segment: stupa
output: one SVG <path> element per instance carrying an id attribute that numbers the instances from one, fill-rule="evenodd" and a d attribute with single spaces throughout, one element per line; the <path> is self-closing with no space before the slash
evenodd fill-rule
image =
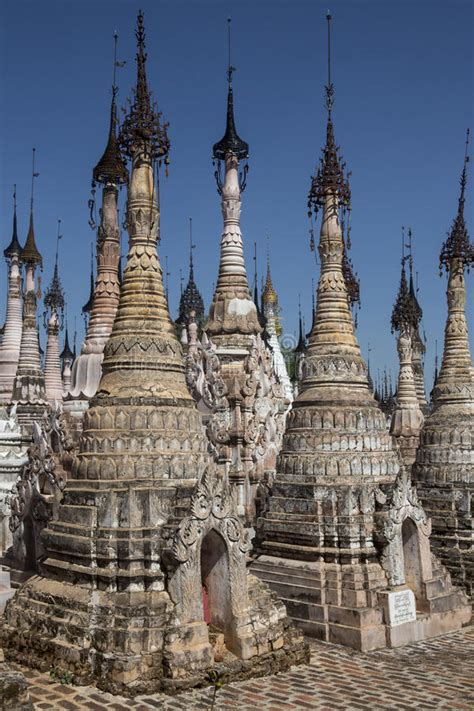
<path id="1" fill-rule="evenodd" d="M 272 353 L 272 357 L 273 367 L 283 388 L 285 396 L 289 404 L 293 401 L 293 391 L 283 355 L 281 349 L 279 340 L 282 330 L 280 319 L 280 311 L 277 293 L 273 285 L 270 267 L 270 260 L 268 256 L 267 265 L 267 272 L 266 279 L 261 298 L 262 310 L 265 321 L 265 327 L 268 334 L 268 344 Z"/>
<path id="2" fill-rule="evenodd" d="M 58 261 L 58 254 L 60 234 L 60 222 L 59 220 L 55 263 L 52 280 L 46 291 L 44 299 L 45 310 L 44 315 L 44 321 L 47 333 L 47 342 L 44 368 L 46 396 L 51 405 L 62 402 L 63 394 L 63 386 L 59 347 L 59 331 L 63 328 L 64 314 L 64 292 L 59 278 Z"/>
<path id="3" fill-rule="evenodd" d="M 418 400 L 420 408 L 424 416 L 428 414 L 429 409 L 426 397 L 424 378 L 424 356 L 426 351 L 426 347 L 421 333 L 420 332 L 423 313 L 417 297 L 418 287 L 415 288 L 413 273 L 413 258 L 411 246 L 412 242 L 412 230 L 409 228 L 408 233 L 410 249 L 409 270 L 410 270 L 409 285 L 409 293 L 412 304 L 413 311 L 416 317 L 411 338 L 412 352 L 412 366 Z"/>
<path id="4" fill-rule="evenodd" d="M 258 527 L 257 556 L 250 570 L 272 586 L 286 604 L 289 615 L 311 636 L 365 650 L 397 645 L 458 628 L 469 621 L 472 614 L 463 593 L 453 588 L 448 574 L 430 554 L 429 523 L 388 433 L 385 418 L 368 387 L 367 368 L 361 356 L 351 313 L 348 275 L 341 213 L 350 202 L 350 191 L 335 141 L 332 117 L 334 88 L 329 74 L 326 90 L 328 115 L 326 143 L 320 167 L 312 182 L 309 198 L 310 209 L 322 209 L 319 253 L 321 266 L 314 323 L 304 361 L 301 387 L 288 418 L 277 473 Z M 327 16 L 330 37 L 331 16 Z"/>
<path id="5" fill-rule="evenodd" d="M 205 682 L 214 663 L 212 639 L 220 635 L 227 650 L 220 668 L 224 677 L 274 672 L 308 657 L 302 637 L 289 623 L 284 608 L 268 589 L 246 571 L 246 555 L 251 545 L 251 534 L 236 516 L 235 493 L 215 470 L 207 454 L 207 443 L 199 414 L 185 383 L 183 356 L 168 312 L 156 248 L 159 223 L 153 165 L 167 160 L 169 145 L 165 123 L 151 102 L 146 77 L 143 14 L 139 12 L 137 27 L 137 81 L 131 108 L 121 130 L 120 141 L 132 164 L 127 205 L 129 249 L 117 313 L 105 350 L 101 383 L 85 414 L 81 443 L 56 521 L 51 521 L 43 536 L 47 552 L 42 574 L 27 582 L 8 605 L 2 635 L 6 656 L 46 670 L 53 664 L 73 673 L 77 683 L 93 683 L 111 691 L 133 695 L 163 689 L 170 691 Z"/>
<path id="6" fill-rule="evenodd" d="M 468 156 L 466 151 L 461 180 L 458 210 L 449 235 L 442 248 L 440 256 L 440 269 L 444 267 L 448 274 L 447 297 L 448 308 L 442 364 L 433 390 L 432 412 L 426 420 L 421 435 L 421 441 L 413 471 L 418 491 L 427 513 L 431 516 L 433 529 L 432 541 L 434 549 L 457 583 L 464 586 L 471 598 L 473 594 L 474 572 L 473 494 L 474 484 L 474 371 L 471 359 L 465 310 L 466 294 L 464 271 L 474 264 L 474 249 L 469 239 L 464 214 Z"/>
<path id="7" fill-rule="evenodd" d="M 34 201 L 33 194 L 34 179 L 39 175 L 35 172 L 35 149 L 33 149 L 32 192 L 30 210 L 29 228 L 26 241 L 20 255 L 20 262 L 24 265 L 26 273 L 23 300 L 23 324 L 18 365 L 13 387 L 12 400 L 17 404 L 16 411 L 19 423 L 24 429 L 25 433 L 31 436 L 34 421 L 40 421 L 48 408 L 45 390 L 45 383 L 40 354 L 39 333 L 37 321 L 37 301 L 39 290 L 35 282 L 35 273 L 38 268 L 42 268 L 42 257 L 36 245 L 34 229 L 33 210 Z"/>
<path id="8" fill-rule="evenodd" d="M 221 196 L 221 204 L 224 223 L 220 246 L 219 274 L 207 321 L 204 327 L 206 338 L 212 341 L 220 366 L 220 376 L 225 384 L 225 393 L 220 392 L 219 403 L 207 426 L 208 435 L 219 462 L 237 491 L 240 514 L 250 522 L 255 519 L 255 497 L 259 481 L 269 472 L 274 472 L 277 454 L 280 448 L 287 402 L 282 387 L 274 370 L 270 352 L 261 336 L 263 331 L 256 306 L 250 292 L 245 263 L 240 225 L 241 195 L 246 185 L 249 145 L 238 136 L 235 125 L 232 76 L 235 68 L 229 63 L 227 74 L 228 82 L 226 130 L 222 139 L 213 146 L 213 154 L 218 192 Z M 206 378 L 199 378 L 190 388 L 202 391 L 207 385 Z"/>
<path id="9" fill-rule="evenodd" d="M 69 393 L 65 398 L 65 412 L 77 420 L 81 419 L 91 397 L 96 393 L 101 375 L 104 346 L 111 332 L 119 300 L 120 287 L 119 276 L 120 248 L 120 234 L 118 216 L 118 188 L 128 182 L 128 173 L 116 138 L 117 126 L 116 104 L 117 88 L 115 78 L 117 34 L 115 34 L 114 70 L 108 139 L 105 151 L 93 171 L 92 185 L 94 195 L 97 183 L 102 185 L 102 203 L 100 224 L 97 231 L 97 246 L 96 253 L 97 273 L 94 285 L 93 271 L 91 278 L 91 293 L 84 309 L 89 315 L 85 340 L 80 354 L 73 363 Z M 91 225 L 95 227 L 94 221 L 91 217 Z"/>
<path id="10" fill-rule="evenodd" d="M 66 318 L 64 345 L 60 355 L 61 361 L 61 369 L 63 384 L 63 392 L 65 396 L 69 392 L 71 384 L 71 369 L 75 359 L 74 354 L 70 347 L 67 320 Z"/>
<path id="11" fill-rule="evenodd" d="M 6 405 L 11 400 L 13 385 L 18 365 L 22 331 L 22 310 L 21 275 L 20 257 L 22 249 L 18 239 L 17 228 L 16 193 L 15 185 L 14 195 L 13 231 L 11 240 L 4 253 L 8 267 L 8 285 L 6 309 L 6 317 L 3 329 L 3 335 L 0 345 L 0 404 Z"/>
<path id="12" fill-rule="evenodd" d="M 392 332 L 398 332 L 397 347 L 400 364 L 395 408 L 391 416 L 390 433 L 397 441 L 405 466 L 410 470 L 416 456 L 416 451 L 419 444 L 420 433 L 424 418 L 421 408 L 415 380 L 413 360 L 413 339 L 418 330 L 419 322 L 417 304 L 414 293 L 407 283 L 405 267 L 406 259 L 410 259 L 412 255 L 408 257 L 402 256 L 401 276 L 399 290 L 392 314 L 391 320 Z"/>

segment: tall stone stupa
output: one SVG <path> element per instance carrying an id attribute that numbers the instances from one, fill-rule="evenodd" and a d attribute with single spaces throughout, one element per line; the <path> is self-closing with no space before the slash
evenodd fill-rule
<path id="1" fill-rule="evenodd" d="M 247 573 L 246 557 L 251 545 L 251 534 L 238 519 L 234 492 L 216 471 L 207 453 L 207 442 L 199 413 L 186 385 L 182 351 L 169 316 L 158 255 L 159 214 L 153 167 L 167 160 L 169 145 L 166 127 L 151 100 L 147 82 L 143 14 L 139 12 L 137 26 L 137 81 L 130 110 L 121 129 L 120 142 L 132 163 L 127 205 L 129 248 L 117 313 L 104 352 L 103 371 L 98 390 L 85 414 L 80 446 L 56 521 L 52 520 L 43 534 L 47 554 L 40 574 L 21 587 L 8 607 L 1 635 L 7 657 L 45 670 L 53 666 L 73 673 L 77 683 L 93 683 L 110 691 L 131 696 L 164 688 L 170 691 L 205 682 L 214 663 L 214 645 L 218 636 L 231 655 L 221 663 L 222 678 L 234 678 L 283 669 L 307 658 L 307 648 L 299 632 L 292 627 L 280 602 L 261 582 Z"/>
<path id="2" fill-rule="evenodd" d="M 257 556 L 250 569 L 274 588 L 284 601 L 291 617 L 310 635 L 366 651 L 380 647 L 395 646 L 461 627 L 469 621 L 471 612 L 463 593 L 453 588 L 448 574 L 431 555 L 429 539 L 430 526 L 386 426 L 385 418 L 369 388 L 367 368 L 360 351 L 351 314 L 349 286 L 353 285 L 342 227 L 345 209 L 350 205 L 350 192 L 334 136 L 333 119 L 334 88 L 331 80 L 329 56 L 329 74 L 326 89 L 328 115 L 326 141 L 319 170 L 312 182 L 309 197 L 310 210 L 322 211 L 319 246 L 320 268 L 315 318 L 303 364 L 302 383 L 288 418 L 275 481 L 269 492 L 265 510 L 258 524 Z M 327 16 L 330 41 L 331 16 Z"/>

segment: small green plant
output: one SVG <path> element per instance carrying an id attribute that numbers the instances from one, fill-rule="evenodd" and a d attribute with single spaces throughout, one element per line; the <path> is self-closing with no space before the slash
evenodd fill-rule
<path id="1" fill-rule="evenodd" d="M 207 673 L 207 678 L 210 683 L 214 688 L 211 706 L 211 711 L 213 711 L 215 704 L 217 690 L 223 686 L 223 682 L 221 679 L 221 674 L 214 669 L 210 669 Z"/>
<path id="2" fill-rule="evenodd" d="M 54 681 L 63 685 L 67 685 L 72 684 L 73 680 L 73 674 L 70 672 L 56 668 L 52 668 L 50 671 L 50 678 Z"/>

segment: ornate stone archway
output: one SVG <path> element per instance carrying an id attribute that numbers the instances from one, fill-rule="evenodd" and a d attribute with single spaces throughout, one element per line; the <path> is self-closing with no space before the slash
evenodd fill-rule
<path id="1" fill-rule="evenodd" d="M 199 483 L 192 497 L 190 514 L 183 519 L 168 541 L 168 551 L 166 556 L 168 579 L 168 592 L 174 605 L 172 631 L 169 637 L 168 651 L 171 660 L 183 653 L 186 647 L 200 647 L 201 663 L 212 663 L 212 656 L 207 627 L 204 617 L 202 597 L 203 572 L 202 567 L 202 552 L 203 540 L 209 542 L 209 537 L 218 536 L 220 545 L 219 557 L 224 554 L 227 580 L 221 579 L 222 589 L 218 588 L 218 575 L 212 579 L 212 596 L 226 598 L 228 602 L 224 633 L 227 648 L 242 659 L 248 659 L 256 654 L 251 626 L 251 614 L 248 590 L 246 559 L 251 546 L 253 529 L 244 528 L 240 520 L 233 514 L 236 510 L 235 490 L 214 470 L 208 470 Z"/>

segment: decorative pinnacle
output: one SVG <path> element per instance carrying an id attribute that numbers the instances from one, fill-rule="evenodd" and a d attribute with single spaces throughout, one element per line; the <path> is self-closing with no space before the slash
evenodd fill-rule
<path id="1" fill-rule="evenodd" d="M 444 243 L 440 255 L 440 273 L 441 275 L 443 265 L 448 272 L 449 270 L 451 259 L 460 259 L 467 268 L 474 264 L 474 247 L 470 242 L 469 237 L 465 223 L 464 213 L 465 195 L 465 191 L 467 183 L 467 164 L 469 161 L 468 149 L 470 133 L 468 128 L 466 134 L 465 152 L 463 168 L 460 180 L 460 194 L 458 202 L 458 211 L 447 240 Z"/>
<path id="2" fill-rule="evenodd" d="M 193 257 L 193 250 L 197 246 L 193 243 L 192 228 L 192 219 L 190 216 L 189 221 L 190 257 L 190 265 L 188 282 L 183 292 L 182 285 L 182 277 L 180 277 L 181 283 L 181 292 L 178 318 L 177 322 L 181 324 L 185 324 L 189 322 L 191 316 L 191 312 L 194 312 L 196 318 L 200 323 L 204 317 L 204 303 L 201 295 L 194 280 Z"/>
<path id="3" fill-rule="evenodd" d="M 82 312 L 85 317 L 86 314 L 91 312 L 93 304 L 94 298 L 94 272 L 93 263 L 94 259 L 93 246 L 91 243 L 91 260 L 90 283 L 90 289 L 89 298 L 86 304 L 82 308 Z"/>
<path id="4" fill-rule="evenodd" d="M 20 260 L 24 263 L 33 267 L 38 266 L 42 267 L 42 257 L 37 248 L 35 241 L 33 218 L 34 192 L 34 179 L 39 176 L 39 172 L 35 172 L 35 155 L 36 149 L 32 148 L 32 173 L 31 192 L 30 211 L 29 228 L 26 241 L 21 253 Z"/>
<path id="5" fill-rule="evenodd" d="M 402 228 L 402 245 L 401 274 L 400 283 L 396 301 L 394 305 L 391 317 L 391 329 L 392 333 L 397 331 L 400 332 L 403 327 L 417 328 L 419 321 L 419 310 L 421 310 L 415 298 L 413 299 L 407 282 L 405 266 L 406 262 L 410 260 L 410 255 L 405 256 L 404 251 L 404 228 Z"/>
<path id="6" fill-rule="evenodd" d="M 51 313 L 55 312 L 63 318 L 65 305 L 64 296 L 64 292 L 59 278 L 58 265 L 58 258 L 59 240 L 63 238 L 60 232 L 61 220 L 58 220 L 58 230 L 56 248 L 56 254 L 55 263 L 52 280 L 45 294 L 44 303 L 46 310 L 50 309 Z M 45 316 L 46 318 L 47 311 L 45 311 Z"/>
<path id="7" fill-rule="evenodd" d="M 119 138 L 119 142 L 125 154 L 131 158 L 139 151 L 147 152 L 153 159 L 158 159 L 159 163 L 163 160 L 168 164 L 168 156 L 170 145 L 167 133 L 168 123 L 161 123 L 162 115 L 152 104 L 146 76 L 146 64 L 144 18 L 143 12 L 139 11 L 137 19 L 137 28 L 135 33 L 137 42 L 137 52 L 136 56 L 137 70 L 137 79 L 134 91 L 134 96 L 129 113 L 123 123 Z"/>
<path id="8" fill-rule="evenodd" d="M 14 256 L 19 257 L 22 251 L 22 249 L 18 239 L 17 230 L 17 214 L 16 207 L 17 209 L 16 196 L 16 185 L 15 183 L 13 193 L 13 223 L 12 238 L 10 243 L 4 251 L 4 255 L 6 259 L 12 259 Z"/>
<path id="9" fill-rule="evenodd" d="M 298 297 L 298 305 L 299 327 L 299 335 L 297 344 L 294 352 L 300 353 L 304 352 L 306 347 L 304 333 L 304 328 L 302 316 L 301 303 L 301 294 Z"/>
<path id="10" fill-rule="evenodd" d="M 74 361 L 74 353 L 71 349 L 69 343 L 67 317 L 66 315 L 65 322 L 65 330 L 64 347 L 60 355 L 60 357 L 64 363 L 65 360 Z"/>
<path id="11" fill-rule="evenodd" d="M 310 218 L 313 212 L 317 213 L 324 205 L 329 194 L 337 199 L 337 206 L 350 210 L 351 195 L 349 181 L 349 174 L 345 175 L 345 164 L 339 153 L 339 147 L 335 142 L 332 115 L 334 88 L 331 79 L 331 62 L 330 49 L 332 16 L 329 12 L 326 16 L 328 23 L 328 82 L 326 86 L 326 106 L 328 113 L 326 144 L 316 174 L 312 179 L 308 200 L 308 209 Z"/>
<path id="12" fill-rule="evenodd" d="M 413 276 L 413 259 L 412 236 L 412 232 L 411 228 L 408 228 L 408 245 L 409 253 L 408 258 L 410 279 L 409 280 L 409 295 L 412 302 L 413 313 L 416 318 L 416 326 L 419 326 L 423 315 L 423 312 L 416 296 L 418 288 L 415 288 Z M 402 234 L 402 240 L 403 238 L 403 232 Z"/>
<path id="13" fill-rule="evenodd" d="M 117 141 L 116 134 L 117 119 L 116 110 L 116 98 L 118 91 L 116 84 L 116 67 L 122 67 L 126 62 L 117 62 L 117 49 L 118 33 L 114 32 L 114 63 L 113 74 L 112 97 L 110 113 L 110 122 L 108 140 L 106 148 L 101 158 L 93 171 L 93 183 L 100 182 L 104 184 L 109 183 L 116 185 L 125 184 L 128 180 L 128 173 Z"/>
<path id="14" fill-rule="evenodd" d="M 189 228 L 190 250 L 190 281 L 192 277 L 193 279 L 193 249 L 195 248 L 195 244 L 193 244 L 192 229 L 192 217 L 190 217 L 189 220 Z"/>
<path id="15" fill-rule="evenodd" d="M 247 159 L 249 154 L 249 145 L 239 137 L 236 131 L 234 116 L 232 79 L 232 75 L 236 68 L 231 65 L 230 52 L 230 38 L 231 18 L 228 18 L 228 66 L 227 73 L 228 87 L 227 110 L 226 131 L 222 139 L 213 146 L 213 158 L 217 160 L 225 160 L 227 153 L 232 153 L 240 160 Z"/>
<path id="16" fill-rule="evenodd" d="M 325 88 L 326 94 L 326 108 L 330 117 L 334 102 L 334 87 L 331 80 L 331 27 L 332 17 L 329 9 L 326 15 L 327 22 L 328 44 L 328 80 L 327 84 Z"/>

